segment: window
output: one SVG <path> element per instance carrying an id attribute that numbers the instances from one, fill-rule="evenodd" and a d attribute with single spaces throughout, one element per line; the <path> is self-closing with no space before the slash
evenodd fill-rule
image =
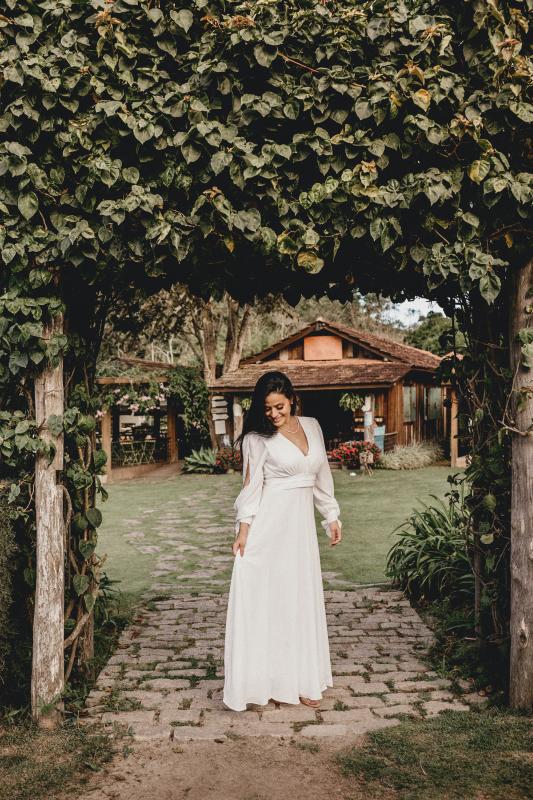
<path id="1" fill-rule="evenodd" d="M 416 422 L 416 386 L 404 386 L 403 389 L 404 422 Z"/>
<path id="2" fill-rule="evenodd" d="M 442 393 L 440 387 L 425 387 L 425 404 L 426 420 L 436 420 L 440 418 L 442 411 Z"/>

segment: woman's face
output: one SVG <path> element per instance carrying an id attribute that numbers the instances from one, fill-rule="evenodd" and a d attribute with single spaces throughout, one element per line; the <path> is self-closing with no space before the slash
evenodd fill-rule
<path id="1" fill-rule="evenodd" d="M 291 402 L 284 394 L 273 392 L 266 396 L 265 401 L 265 416 L 273 423 L 276 428 L 280 428 L 285 424 L 290 421 L 291 411 Z"/>

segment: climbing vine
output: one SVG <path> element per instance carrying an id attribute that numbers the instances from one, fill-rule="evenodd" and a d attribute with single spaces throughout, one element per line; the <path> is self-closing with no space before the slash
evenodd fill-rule
<path id="1" fill-rule="evenodd" d="M 181 282 L 205 298 L 226 290 L 242 300 L 281 290 L 290 303 L 317 293 L 347 299 L 353 290 L 387 292 L 396 300 L 422 294 L 438 301 L 468 329 L 470 350 L 454 373 L 472 413 L 474 515 L 485 566 L 504 569 L 509 510 L 507 469 L 511 420 L 505 417 L 512 386 L 499 310 L 507 317 L 509 276 L 529 258 L 533 191 L 531 125 L 533 68 L 526 48 L 531 0 L 432 3 L 425 0 L 318 2 L 314 0 L 194 0 L 188 8 L 173 0 L 160 6 L 147 1 L 6 0 L 0 19 L 0 257 L 0 391 L 0 477 L 9 482 L 11 502 L 32 527 L 32 463 L 42 445 L 33 406 L 32 381 L 39 370 L 62 354 L 65 360 L 66 409 L 52 424 L 66 436 L 63 478 L 68 539 L 65 653 L 69 670 L 90 660 L 91 616 L 102 566 L 95 552 L 100 515 L 95 509 L 104 457 L 96 451 L 94 375 L 106 317 L 114 302 Z M 185 411 L 186 426 L 196 427 L 205 396 L 198 387 Z M 44 341 L 42 325 L 62 312 L 65 332 Z M 531 368 L 533 335 L 527 326 L 520 333 L 524 366 Z M 486 582 L 486 597 L 502 591 L 502 577 Z M 497 613 L 494 627 L 505 629 L 505 614 Z"/>

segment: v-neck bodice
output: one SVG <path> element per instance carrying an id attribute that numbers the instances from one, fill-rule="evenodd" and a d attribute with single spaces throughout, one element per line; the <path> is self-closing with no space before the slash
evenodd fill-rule
<path id="1" fill-rule="evenodd" d="M 235 503 L 237 522 L 250 520 L 254 517 L 261 502 L 272 502 L 273 493 L 287 489 L 302 490 L 312 489 L 317 507 L 324 515 L 324 521 L 328 523 L 339 518 L 338 505 L 334 497 L 334 486 L 322 432 L 318 421 L 311 417 L 299 417 L 308 445 L 307 455 L 293 442 L 278 431 L 269 438 L 254 432 L 247 433 L 243 441 L 243 482 L 249 471 L 249 482 L 245 483 Z"/>
<path id="2" fill-rule="evenodd" d="M 304 434 L 307 444 L 307 453 L 304 453 L 298 445 L 284 434 L 280 431 L 277 432 L 277 435 L 285 439 L 292 445 L 298 449 L 298 450 L 305 459 L 309 457 L 311 445 L 310 438 L 306 430 L 301 417 L 297 417 L 300 426 Z"/>

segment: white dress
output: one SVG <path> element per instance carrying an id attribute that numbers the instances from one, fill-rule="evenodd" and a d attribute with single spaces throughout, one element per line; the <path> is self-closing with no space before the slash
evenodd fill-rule
<path id="1" fill-rule="evenodd" d="M 240 521 L 251 523 L 243 557 L 238 550 L 234 560 L 226 619 L 224 662 L 225 678 L 223 700 L 226 706 L 237 711 L 245 710 L 247 702 L 264 706 L 271 699 L 298 705 L 300 696 L 319 700 L 326 688 L 333 685 L 319 551 L 313 505 L 324 518 L 322 524 L 329 536 L 329 523 L 339 519 L 339 511 L 321 429 L 317 419 L 310 417 L 299 417 L 308 442 L 308 454 L 304 455 L 300 448 L 279 432 L 268 438 L 251 432 L 243 438 L 243 481 L 250 467 L 249 483 L 243 487 L 235 502 L 237 533 Z"/>

